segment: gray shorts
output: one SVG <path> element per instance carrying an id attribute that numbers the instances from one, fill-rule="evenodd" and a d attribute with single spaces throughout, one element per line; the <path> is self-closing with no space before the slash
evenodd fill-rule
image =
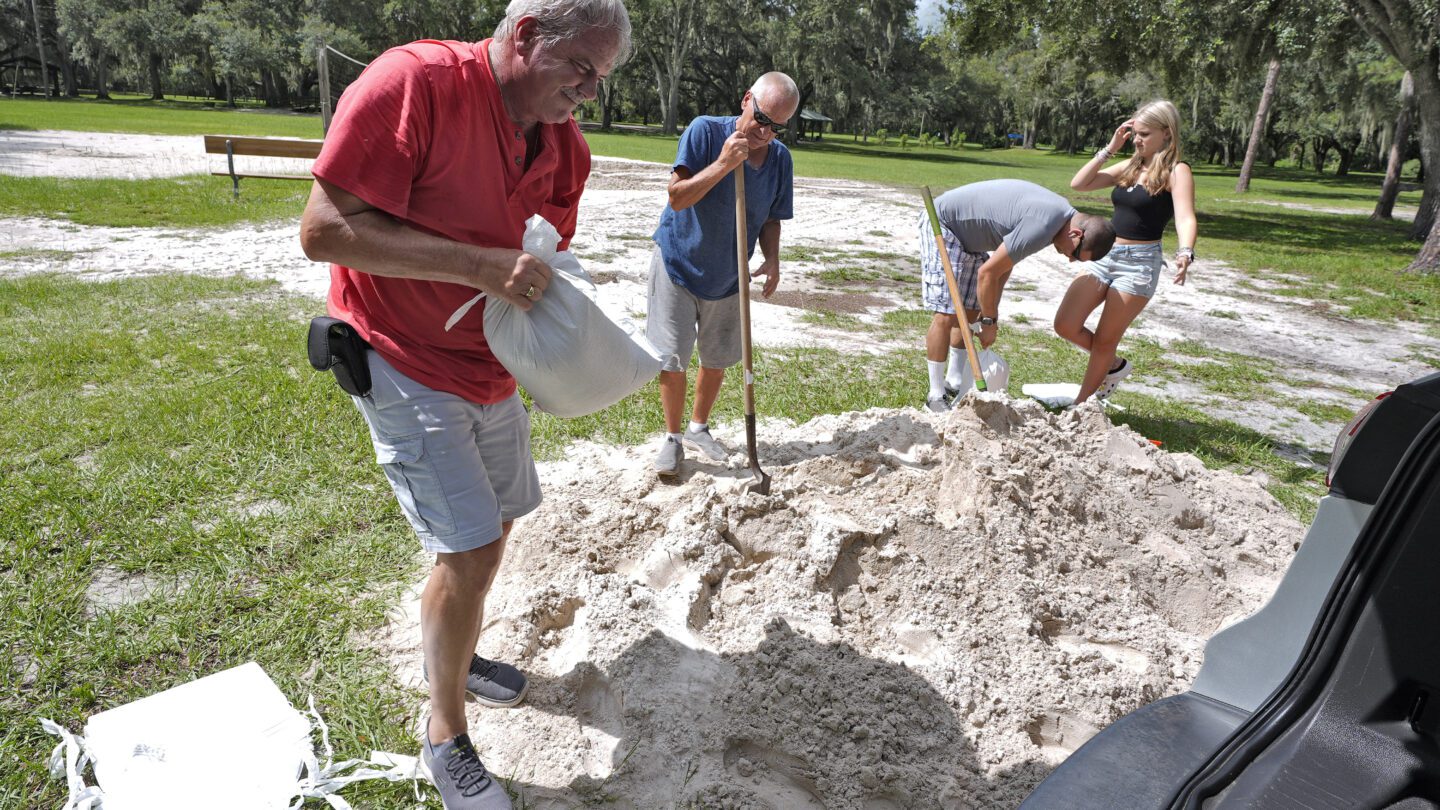
<path id="1" fill-rule="evenodd" d="M 646 337 L 665 360 L 662 371 L 684 372 L 688 367 L 692 351 L 698 342 L 700 365 L 705 368 L 722 369 L 735 365 L 742 359 L 738 294 L 714 301 L 702 299 L 674 283 L 666 271 L 658 245 L 652 253 L 649 278 L 646 330 Z"/>
<path id="2" fill-rule="evenodd" d="M 922 210 L 919 221 L 922 297 L 923 308 L 933 312 L 948 314 L 955 314 L 939 251 L 927 213 Z M 942 227 L 942 233 L 966 310 L 978 310 L 978 270 L 989 257 L 989 253 L 977 253 L 967 252 L 957 238 L 947 229 Z"/>
<path id="3" fill-rule="evenodd" d="M 1086 263 L 1082 269 L 1112 289 L 1124 293 L 1149 298 L 1153 297 L 1157 290 L 1161 273 L 1165 265 L 1162 248 L 1159 243 L 1144 244 L 1116 244 L 1104 258 Z"/>
<path id="4" fill-rule="evenodd" d="M 479 405 L 452 394 L 433 390 L 401 374 L 375 351 L 367 352 L 374 387 L 368 397 L 352 397 L 369 426 L 377 461 L 383 468 L 402 509 L 427 552 L 459 553 L 487 545 L 502 536 L 502 524 L 535 510 L 541 502 L 540 484 L 529 446 L 529 416 L 517 394 L 496 404 Z"/>

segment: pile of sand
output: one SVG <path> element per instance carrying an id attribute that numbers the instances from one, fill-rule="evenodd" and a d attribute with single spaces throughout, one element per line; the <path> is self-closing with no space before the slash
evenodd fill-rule
<path id="1" fill-rule="evenodd" d="M 480 651 L 521 664 L 533 678 L 528 701 L 516 710 L 471 709 L 472 734 L 494 773 L 512 778 L 530 807 L 570 807 L 596 800 L 622 807 L 846 808 L 1013 807 L 1064 756 L 1106 723 L 1146 702 L 1183 689 L 1199 667 L 1203 642 L 1219 625 L 1253 610 L 1268 596 L 1301 536 L 1301 527 L 1252 479 L 1207 469 L 1190 455 L 1164 453 L 1126 427 L 1113 427 L 1096 406 L 1060 414 L 999 396 L 967 400 L 949 415 L 883 409 L 821 417 L 799 427 L 761 426 L 762 461 L 775 480 L 769 497 L 746 492 L 743 451 L 727 465 L 687 460 L 680 484 L 658 484 L 648 470 L 652 449 L 588 446 L 543 469 L 546 504 L 518 525 L 490 605 Z M 416 604 L 410 603 L 381 639 L 403 680 L 418 684 L 420 654 Z M 734 431 L 720 437 L 743 447 Z"/>

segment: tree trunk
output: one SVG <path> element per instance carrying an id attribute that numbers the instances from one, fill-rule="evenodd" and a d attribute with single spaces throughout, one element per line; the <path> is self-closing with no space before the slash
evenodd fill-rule
<path id="1" fill-rule="evenodd" d="M 149 57 L 149 75 L 152 95 L 151 100 L 164 100 L 164 96 L 161 78 L 161 70 L 163 59 L 159 53 L 151 53 Z"/>
<path id="2" fill-rule="evenodd" d="M 1244 160 L 1235 189 L 1237 193 L 1243 193 L 1248 191 L 1249 186 L 1269 110 L 1273 102 L 1280 68 L 1279 57 L 1271 57 L 1261 98 L 1258 106 Z"/>
<path id="3" fill-rule="evenodd" d="M 1440 270 L 1440 228 L 1432 225 L 1428 237 L 1414 261 L 1406 268 L 1406 272 L 1415 272 L 1433 274 Z M 1432 211 L 1432 224 L 1434 220 L 1434 215 Z"/>
<path id="4" fill-rule="evenodd" d="M 95 61 L 96 96 L 97 100 L 109 100 L 110 96 L 108 92 L 108 55 L 101 51 Z"/>
<path id="5" fill-rule="evenodd" d="M 1324 168 L 1330 147 L 1325 139 L 1316 137 L 1312 142 L 1313 160 L 1313 165 L 1317 174 L 1323 174 Z"/>
<path id="6" fill-rule="evenodd" d="M 1356 152 L 1355 148 L 1350 148 L 1343 144 L 1336 147 L 1338 154 L 1338 162 L 1336 172 L 1336 177 L 1343 177 L 1347 176 L 1353 162 Z"/>
<path id="7" fill-rule="evenodd" d="M 1435 172 L 1435 167 L 1440 164 L 1440 77 L 1437 73 L 1435 65 L 1432 61 L 1427 68 L 1413 72 L 1419 112 L 1421 157 L 1425 168 L 1424 189 L 1420 207 L 1410 233 L 1410 239 L 1423 240 L 1432 236 L 1432 226 L 1436 219 L 1437 207 L 1440 207 L 1440 172 Z"/>
<path id="8" fill-rule="evenodd" d="M 1412 74 L 1407 70 L 1402 80 L 1400 91 L 1400 110 L 1397 116 L 1388 154 L 1387 168 L 1379 199 L 1370 219 L 1375 220 L 1392 220 L 1394 204 L 1398 196 L 1401 170 L 1403 166 L 1406 147 L 1410 132 L 1412 108 L 1414 104 L 1415 89 Z"/>

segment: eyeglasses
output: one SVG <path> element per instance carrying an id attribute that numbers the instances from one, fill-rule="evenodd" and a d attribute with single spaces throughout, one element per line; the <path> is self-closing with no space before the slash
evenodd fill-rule
<path id="1" fill-rule="evenodd" d="M 1070 255 L 1071 258 L 1076 261 L 1081 261 L 1080 255 L 1081 247 L 1080 242 L 1076 241 L 1076 247 Z"/>
<path id="2" fill-rule="evenodd" d="M 786 133 L 788 129 L 787 125 L 777 123 L 763 112 L 759 107 L 753 95 L 751 99 L 752 107 L 752 112 L 754 120 L 763 127 L 768 127 L 776 135 L 782 135 Z"/>

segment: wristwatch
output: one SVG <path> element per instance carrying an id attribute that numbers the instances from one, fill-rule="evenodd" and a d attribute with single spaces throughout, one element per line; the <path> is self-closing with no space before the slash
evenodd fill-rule
<path id="1" fill-rule="evenodd" d="M 998 324 L 998 316 L 994 317 L 982 315 L 978 320 L 982 327 L 994 326 Z"/>

